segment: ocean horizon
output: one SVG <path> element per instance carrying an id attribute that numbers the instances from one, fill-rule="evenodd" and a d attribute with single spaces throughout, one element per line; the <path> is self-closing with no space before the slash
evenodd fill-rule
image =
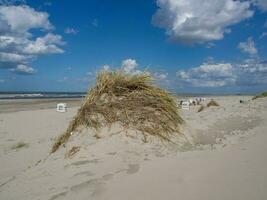
<path id="1" fill-rule="evenodd" d="M 60 98 L 81 98 L 85 96 L 86 94 L 86 92 L 56 92 L 38 91 L 33 91 L 29 92 L 21 91 L 12 92 L 14 91 L 10 91 L 8 92 L 0 92 L 0 100 L 17 99 L 41 99 Z"/>
<path id="2" fill-rule="evenodd" d="M 44 99 L 63 98 L 81 98 L 85 97 L 87 93 L 85 92 L 68 92 L 60 91 L 62 92 L 36 91 L 0 91 L 0 100 L 23 99 Z M 176 93 L 174 92 L 175 95 L 180 96 L 219 96 L 238 95 L 255 95 L 251 93 L 189 93 L 191 92 L 185 93 Z"/>

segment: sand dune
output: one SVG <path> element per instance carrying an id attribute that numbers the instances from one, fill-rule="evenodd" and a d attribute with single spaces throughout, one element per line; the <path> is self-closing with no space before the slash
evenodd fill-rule
<path id="1" fill-rule="evenodd" d="M 10 200 L 17 199 L 46 199 L 50 200 L 71 199 L 166 199 L 231 199 L 236 200 L 267 199 L 267 156 L 266 136 L 267 124 L 267 99 L 258 99 L 254 101 L 247 101 L 243 104 L 239 104 L 240 96 L 212 97 L 221 105 L 217 107 L 209 107 L 198 113 L 199 105 L 181 113 L 186 122 L 181 128 L 185 136 L 179 142 L 179 148 L 167 144 L 152 137 L 148 143 L 142 142 L 140 135 L 133 130 L 124 130 L 119 124 L 115 124 L 111 129 L 104 129 L 96 135 L 95 131 L 84 129 L 75 134 L 66 145 L 53 154 L 49 155 L 54 139 L 67 128 L 69 122 L 75 114 L 79 107 L 72 107 L 65 113 L 59 113 L 52 109 L 41 109 L 4 113 L 0 113 L 0 199 Z M 79 151 L 70 157 L 67 153 L 74 147 L 79 147 Z M 250 95 L 246 96 L 245 100 L 251 99 Z"/>

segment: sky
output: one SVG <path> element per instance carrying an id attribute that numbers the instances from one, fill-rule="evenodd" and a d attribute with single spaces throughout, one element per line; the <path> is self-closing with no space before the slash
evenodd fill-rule
<path id="1" fill-rule="evenodd" d="M 50 91 L 83 92 L 93 85 L 97 73 L 101 70 L 122 70 L 126 73 L 135 74 L 144 72 L 149 73 L 154 77 L 156 84 L 177 93 L 257 93 L 267 90 L 267 0 L 137 0 L 133 1 L 117 0 L 37 0 L 0 0 L 0 91 Z"/>

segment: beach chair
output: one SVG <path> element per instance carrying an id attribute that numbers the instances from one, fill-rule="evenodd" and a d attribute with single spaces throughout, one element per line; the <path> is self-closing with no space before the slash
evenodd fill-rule
<path id="1" fill-rule="evenodd" d="M 67 104 L 65 103 L 58 103 L 57 106 L 57 111 L 60 112 L 66 112 L 67 110 Z"/>
<path id="2" fill-rule="evenodd" d="M 187 110 L 191 109 L 190 108 L 190 102 L 186 101 L 183 101 L 182 104 L 182 109 Z"/>

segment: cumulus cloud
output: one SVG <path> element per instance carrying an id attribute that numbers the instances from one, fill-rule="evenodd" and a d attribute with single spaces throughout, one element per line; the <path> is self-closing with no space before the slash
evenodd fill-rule
<path id="1" fill-rule="evenodd" d="M 260 9 L 265 12 L 266 10 L 267 12 L 267 1 L 265 0 L 252 0 L 252 1 L 254 4 L 255 5 L 259 7 L 259 9 Z"/>
<path id="2" fill-rule="evenodd" d="M 110 66 L 108 65 L 103 65 L 102 68 L 105 72 L 106 71 L 110 70 Z"/>
<path id="3" fill-rule="evenodd" d="M 6 22 L 6 23 L 9 27 L 11 33 L 18 34 L 22 34 L 29 35 L 29 34 L 28 30 L 31 29 L 36 28 L 40 28 L 48 30 L 52 28 L 53 27 L 49 21 L 48 18 L 48 14 L 44 12 L 38 12 L 31 8 L 25 5 L 21 6 L 1 6 L 0 8 L 0 12 L 2 21 Z"/>
<path id="4" fill-rule="evenodd" d="M 209 88 L 214 87 L 237 86 L 251 86 L 267 84 L 267 79 L 266 81 L 267 73 L 267 62 L 255 58 L 246 60 L 241 63 L 217 63 L 209 64 L 205 63 L 197 67 L 191 68 L 187 70 L 181 70 L 177 71 L 176 75 L 179 83 L 184 86 L 203 87 Z"/>
<path id="5" fill-rule="evenodd" d="M 168 77 L 168 73 L 160 72 L 156 72 L 154 73 L 153 74 L 153 75 L 156 79 L 161 80 L 166 79 Z"/>
<path id="6" fill-rule="evenodd" d="M 122 61 L 122 65 L 121 68 L 127 73 L 129 73 L 133 71 L 137 68 L 138 64 L 137 64 L 136 60 L 132 59 L 127 59 Z"/>
<path id="7" fill-rule="evenodd" d="M 76 35 L 78 32 L 79 31 L 75 29 L 70 27 L 68 27 L 63 31 L 67 34 L 69 34 Z"/>
<path id="8" fill-rule="evenodd" d="M 228 63 L 224 63 L 210 64 L 205 63 L 197 67 L 193 68 L 186 71 L 187 70 L 181 70 L 176 73 L 177 76 L 180 81 L 184 82 L 184 83 L 194 87 L 220 87 L 233 84 L 235 83 L 236 77 L 234 73 L 233 72 L 233 68 L 232 64 Z"/>
<path id="9" fill-rule="evenodd" d="M 49 15 L 45 12 L 36 11 L 36 10 L 26 5 L 13 5 L 13 3 L 8 4 L 6 0 L 5 3 L 0 5 L 0 68 L 9 68 L 14 72 L 18 72 L 18 74 L 24 74 L 28 73 L 33 74 L 33 72 L 30 67 L 25 67 L 31 60 L 39 55 L 44 54 L 51 54 L 62 53 L 65 51 L 58 46 L 66 44 L 63 41 L 61 36 L 56 34 L 51 33 L 54 27 L 49 20 Z M 46 32 L 44 36 L 40 35 L 37 37 L 33 34 L 32 30 L 41 30 L 42 32 Z"/>
<path id="10" fill-rule="evenodd" d="M 58 53 L 62 53 L 65 51 L 63 50 L 56 45 L 62 45 L 65 43 L 62 41 L 62 37 L 60 35 L 56 35 L 49 33 L 47 35 L 43 37 L 39 37 L 34 41 L 29 42 L 25 47 L 23 50 L 24 53 L 29 54 L 49 54 Z"/>
<path id="11" fill-rule="evenodd" d="M 239 79 L 237 81 L 237 85 L 244 86 L 264 85 L 266 85 L 267 83 L 267 78 L 266 80 L 267 74 L 267 61 L 263 61 L 258 59 L 249 59 L 241 63 L 236 65 L 238 75 Z"/>
<path id="12" fill-rule="evenodd" d="M 202 1 L 196 0 L 157 0 L 158 9 L 154 15 L 152 19 L 152 23 L 158 27 L 166 29 L 166 33 L 170 38 L 172 40 L 176 42 L 190 44 L 207 42 L 222 39 L 225 33 L 229 33 L 231 31 L 229 28 L 230 26 L 240 22 L 253 16 L 253 11 L 250 10 L 250 2 L 246 1 L 232 0 L 206 0 Z"/>
<path id="13" fill-rule="evenodd" d="M 26 75 L 31 75 L 36 73 L 37 71 L 34 69 L 25 65 L 19 64 L 21 65 L 19 65 L 15 68 L 10 69 L 10 71 L 17 74 Z"/>
<path id="14" fill-rule="evenodd" d="M 244 52 L 247 53 L 251 56 L 253 56 L 257 55 L 258 52 L 256 47 L 255 44 L 255 43 L 252 37 L 250 37 L 246 40 L 248 41 L 243 42 L 240 42 L 238 46 L 239 49 Z"/>
<path id="15" fill-rule="evenodd" d="M 27 60 L 27 56 L 13 53 L 8 53 L 0 52 L 0 62 L 7 63 L 12 62 L 16 63 L 18 62 L 22 62 L 26 60 Z"/>

